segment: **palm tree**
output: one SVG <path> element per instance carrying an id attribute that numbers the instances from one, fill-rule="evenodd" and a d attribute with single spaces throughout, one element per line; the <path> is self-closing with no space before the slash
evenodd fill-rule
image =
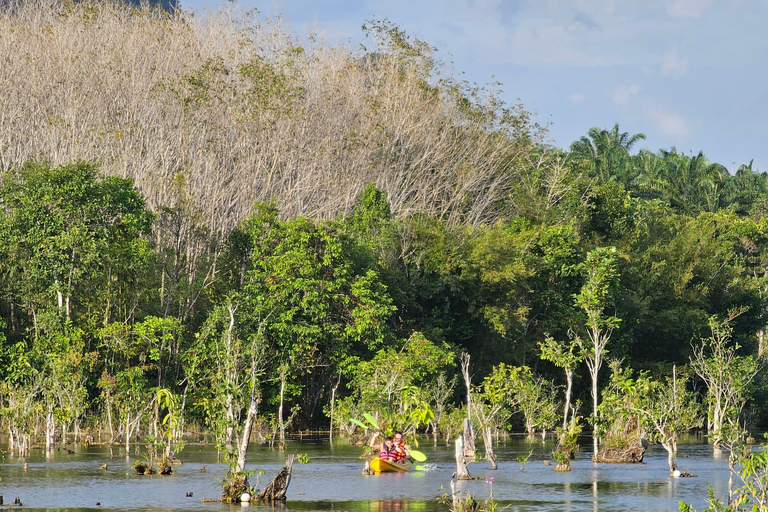
<path id="1" fill-rule="evenodd" d="M 768 175 L 764 172 L 760 173 L 753 170 L 753 160 L 747 164 L 742 164 L 737 170 L 734 175 L 727 180 L 726 194 L 729 207 L 741 215 L 746 215 L 750 213 L 757 213 L 755 209 L 764 214 L 766 201 L 768 201 Z"/>
<path id="2" fill-rule="evenodd" d="M 714 212 L 725 206 L 725 180 L 729 176 L 726 168 L 720 164 L 709 162 L 701 151 L 695 156 L 690 157 L 680 153 L 673 147 L 670 151 L 661 150 L 659 155 L 664 161 L 664 175 L 658 177 L 654 185 L 655 189 L 660 191 L 664 199 L 673 207 L 688 215 L 695 215 L 703 211 Z"/>
<path id="3" fill-rule="evenodd" d="M 617 180 L 628 186 L 631 180 L 630 150 L 639 140 L 643 140 L 647 137 L 642 133 L 631 135 L 627 132 L 620 132 L 618 123 L 610 130 L 593 127 L 588 130 L 588 135 L 582 137 L 571 145 L 571 155 L 577 164 L 588 166 L 592 174 L 602 182 Z"/>

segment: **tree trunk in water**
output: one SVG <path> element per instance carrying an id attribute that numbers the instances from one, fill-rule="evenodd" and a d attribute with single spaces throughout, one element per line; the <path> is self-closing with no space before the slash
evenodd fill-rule
<path id="1" fill-rule="evenodd" d="M 256 499 L 273 501 L 286 499 L 286 492 L 290 482 L 292 470 L 292 466 L 294 455 L 290 455 L 285 465 L 278 474 L 258 495 Z"/>
<path id="2" fill-rule="evenodd" d="M 331 402 L 330 417 L 329 440 L 332 447 L 333 435 L 334 421 L 335 399 L 335 394 L 340 383 L 341 373 L 340 371 L 339 374 L 336 385 L 332 389 Z"/>
<path id="3" fill-rule="evenodd" d="M 50 409 L 47 414 L 46 421 L 46 457 L 51 457 L 53 454 L 54 437 L 55 427 L 54 414 L 52 409 Z"/>
<path id="4" fill-rule="evenodd" d="M 674 471 L 678 469 L 675 459 L 675 455 L 673 447 L 670 443 L 663 442 L 662 444 L 668 453 L 668 463 L 670 471 L 670 475 L 672 475 Z"/>
<path id="5" fill-rule="evenodd" d="M 225 411 L 226 416 L 225 441 L 227 450 L 232 450 L 234 443 L 234 425 L 235 421 L 234 404 L 234 398 L 231 392 L 227 390 Z M 236 309 L 231 302 L 228 302 L 228 309 L 230 320 L 227 330 L 227 353 L 231 353 L 231 348 L 233 344 L 233 330 L 235 322 L 235 313 Z M 232 389 L 235 385 L 235 375 L 228 363 L 226 373 L 227 389 Z"/>
<path id="6" fill-rule="evenodd" d="M 491 469 L 495 471 L 498 467 L 497 462 L 497 457 L 493 451 L 492 445 L 493 441 L 491 429 L 490 427 L 485 427 L 482 429 L 483 441 L 484 439 L 486 457 L 491 464 L 492 465 Z"/>
<path id="7" fill-rule="evenodd" d="M 279 440 L 279 451 L 285 451 L 286 447 L 285 440 L 285 426 L 283 418 L 284 398 L 284 393 L 286 382 L 286 371 L 282 369 L 281 373 L 280 402 L 278 412 L 278 420 L 280 437 Z"/>
<path id="8" fill-rule="evenodd" d="M 457 467 L 456 476 L 458 480 L 472 480 L 468 472 L 466 459 L 464 458 L 465 449 L 463 441 L 464 436 L 460 434 L 457 438 L 455 442 L 455 455 Z"/>
<path id="9" fill-rule="evenodd" d="M 130 457 L 129 456 L 130 450 L 130 415 L 129 413 L 126 417 L 125 432 L 125 442 L 126 458 Z"/>
<path id="10" fill-rule="evenodd" d="M 734 467 L 736 463 L 736 459 L 732 451 L 729 457 L 729 470 L 728 493 L 728 500 L 727 504 L 730 506 L 732 504 L 733 490 L 733 481 Z"/>
<path id="11" fill-rule="evenodd" d="M 598 381 L 597 383 L 598 376 L 596 372 L 592 376 L 592 387 L 593 409 L 593 418 L 594 422 L 593 425 L 597 426 L 598 412 Z M 596 455 L 598 452 L 598 445 L 599 441 L 596 432 L 595 427 L 593 427 L 593 453 Z"/>
<path id="12" fill-rule="evenodd" d="M 238 455 L 234 473 L 242 473 L 244 468 L 248 447 L 250 440 L 251 432 L 258 410 L 258 399 L 252 396 L 245 425 L 243 431 L 241 440 L 238 447 Z"/>
<path id="13" fill-rule="evenodd" d="M 111 393 L 108 391 L 106 395 L 107 409 L 107 415 L 108 423 L 110 434 L 110 439 L 114 439 L 114 432 L 112 420 L 111 409 Z"/>
<path id="14" fill-rule="evenodd" d="M 462 434 L 463 440 L 462 442 L 463 446 L 463 453 L 466 458 L 474 461 L 475 453 L 475 435 L 471 421 L 467 417 L 464 420 L 464 429 Z"/>
<path id="15" fill-rule="evenodd" d="M 563 433 L 567 430 L 568 421 L 568 417 L 570 409 L 570 403 L 572 391 L 573 377 L 573 370 L 567 370 L 566 373 L 567 382 L 567 386 L 565 396 L 564 418 L 563 423 Z"/>
<path id="16" fill-rule="evenodd" d="M 467 419 L 471 421 L 471 381 L 469 371 L 469 367 L 470 357 L 467 353 L 461 355 L 460 361 L 462 374 L 467 392 Z"/>

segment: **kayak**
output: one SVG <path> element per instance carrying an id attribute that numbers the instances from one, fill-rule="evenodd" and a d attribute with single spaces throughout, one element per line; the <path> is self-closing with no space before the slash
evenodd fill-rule
<path id="1" fill-rule="evenodd" d="M 406 472 L 411 471 L 412 467 L 413 467 L 411 463 L 407 461 L 403 463 L 398 463 L 386 461 L 379 458 L 375 458 L 370 461 L 370 469 L 376 473 L 385 472 Z"/>

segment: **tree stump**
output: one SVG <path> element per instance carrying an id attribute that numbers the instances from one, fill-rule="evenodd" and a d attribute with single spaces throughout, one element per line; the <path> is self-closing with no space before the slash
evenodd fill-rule
<path id="1" fill-rule="evenodd" d="M 455 454 L 457 466 L 456 476 L 458 480 L 471 480 L 471 477 L 468 472 L 467 463 L 465 457 L 464 458 L 465 448 L 463 442 L 463 435 L 458 437 L 455 442 Z"/>
<path id="2" fill-rule="evenodd" d="M 601 450 L 592 457 L 593 462 L 612 463 L 642 463 L 648 444 L 646 440 L 636 439 L 623 448 L 611 447 Z"/>
<path id="3" fill-rule="evenodd" d="M 285 496 L 290 482 L 294 456 L 290 455 L 285 465 L 276 476 L 258 495 L 256 499 L 272 501 L 285 500 Z"/>
<path id="4" fill-rule="evenodd" d="M 467 418 L 465 418 L 463 424 L 464 429 L 462 434 L 463 440 L 463 456 L 467 459 L 474 461 L 475 457 L 475 435 L 471 421 Z"/>

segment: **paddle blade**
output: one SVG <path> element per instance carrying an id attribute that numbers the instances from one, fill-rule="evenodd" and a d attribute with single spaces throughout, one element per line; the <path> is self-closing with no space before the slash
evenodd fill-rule
<path id="1" fill-rule="evenodd" d="M 427 460 L 427 459 L 426 455 L 421 452 L 420 451 L 411 449 L 410 451 L 409 449 L 410 456 L 415 460 L 419 462 L 423 462 Z"/>
<path id="2" fill-rule="evenodd" d="M 357 426 L 361 427 L 362 429 L 367 430 L 368 428 L 367 426 L 358 420 L 354 419 L 350 419 L 351 422 Z"/>
<path id="3" fill-rule="evenodd" d="M 374 418 L 371 414 L 367 413 L 363 413 L 364 418 L 377 430 L 381 430 Z"/>
<path id="4" fill-rule="evenodd" d="M 415 465 L 413 466 L 414 470 L 419 471 L 425 471 L 425 468 L 423 466 L 419 465 Z"/>

